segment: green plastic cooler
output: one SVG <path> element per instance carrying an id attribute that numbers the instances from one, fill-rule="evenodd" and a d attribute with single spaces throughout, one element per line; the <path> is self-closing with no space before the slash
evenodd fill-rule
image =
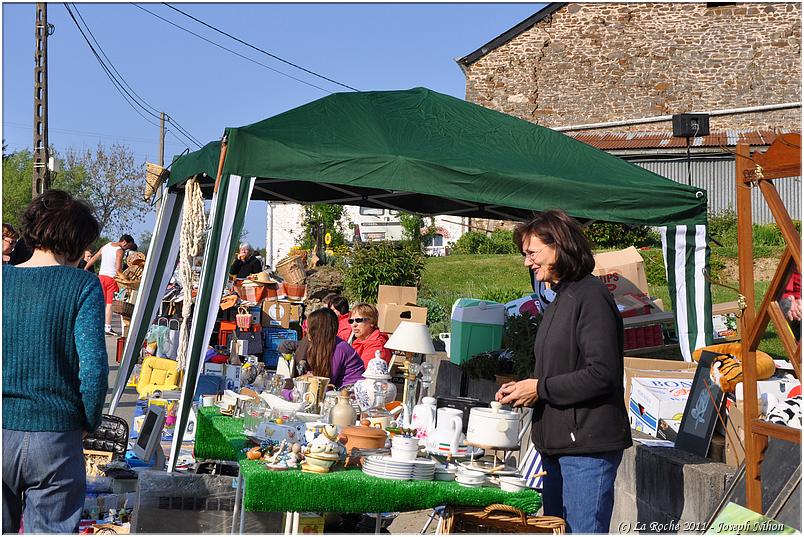
<path id="1" fill-rule="evenodd" d="M 502 345 L 504 318 L 504 305 L 496 302 L 467 298 L 461 298 L 454 303 L 451 316 L 450 357 L 451 362 L 459 365 L 480 353 L 500 349 Z"/>

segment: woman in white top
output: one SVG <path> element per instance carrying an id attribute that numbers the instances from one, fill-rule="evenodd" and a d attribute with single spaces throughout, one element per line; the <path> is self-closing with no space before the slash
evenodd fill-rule
<path id="1" fill-rule="evenodd" d="M 128 234 L 123 234 L 119 241 L 107 243 L 86 263 L 85 270 L 89 270 L 100 257 L 99 279 L 103 290 L 105 305 L 105 334 L 109 336 L 119 336 L 112 329 L 111 323 L 112 317 L 112 303 L 114 299 L 114 294 L 120 290 L 114 278 L 122 269 L 124 250 L 137 249 L 133 238 Z"/>

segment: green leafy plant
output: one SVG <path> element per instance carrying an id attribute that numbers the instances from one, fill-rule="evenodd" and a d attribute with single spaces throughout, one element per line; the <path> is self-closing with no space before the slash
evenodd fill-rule
<path id="1" fill-rule="evenodd" d="M 448 319 L 448 310 L 437 300 L 432 298 L 418 297 L 417 302 L 418 306 L 427 308 L 427 324 L 432 326 L 433 325 L 440 324 Z"/>
<path id="2" fill-rule="evenodd" d="M 385 241 L 368 243 L 355 248 L 344 264 L 344 285 L 350 301 L 360 301 L 372 303 L 376 303 L 379 285 L 413 286 L 418 287 L 424 268 L 424 256 L 420 249 L 409 245 Z"/>
<path id="3" fill-rule="evenodd" d="M 487 289 L 482 292 L 479 298 L 482 300 L 488 300 L 504 304 L 514 300 L 516 300 L 527 294 L 529 292 L 514 288 L 490 288 L 492 289 Z"/>
<path id="4" fill-rule="evenodd" d="M 511 352 L 513 363 L 513 374 L 518 381 L 531 376 L 535 365 L 534 344 L 540 322 L 541 316 L 534 316 L 528 312 L 523 312 L 519 315 L 507 317 L 504 325 L 503 346 Z"/>
<path id="5" fill-rule="evenodd" d="M 636 226 L 618 223 L 600 222 L 595 222 L 584 228 L 584 233 L 590 242 L 593 248 L 616 248 L 620 249 L 632 246 L 640 247 L 657 245 L 660 240 L 658 234 L 653 231 L 647 226 Z"/>
<path id="6" fill-rule="evenodd" d="M 502 359 L 499 351 L 479 353 L 460 365 L 461 369 L 472 379 L 478 379 L 495 380 L 495 375 L 500 374 L 511 374 L 511 361 Z"/>

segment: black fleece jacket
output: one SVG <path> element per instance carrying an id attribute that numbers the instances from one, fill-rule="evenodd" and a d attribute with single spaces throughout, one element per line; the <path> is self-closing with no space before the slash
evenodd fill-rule
<path id="1" fill-rule="evenodd" d="M 238 257 L 234 260 L 229 270 L 229 274 L 241 279 L 245 278 L 252 274 L 256 274 L 263 271 L 262 263 L 254 254 L 244 261 L 241 261 Z"/>
<path id="2" fill-rule="evenodd" d="M 623 381 L 623 325 L 621 316 L 609 291 L 595 276 L 589 275 L 578 281 L 562 283 L 553 287 L 557 294 L 554 301 L 547 309 L 540 325 L 534 345 L 535 361 L 534 377 L 538 379 L 538 399 L 534 406 L 532 436 L 535 447 L 544 455 L 589 454 L 624 449 L 632 445 L 630 427 L 624 402 Z"/>

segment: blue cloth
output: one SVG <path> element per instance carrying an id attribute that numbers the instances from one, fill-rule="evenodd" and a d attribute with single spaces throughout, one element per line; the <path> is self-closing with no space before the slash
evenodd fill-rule
<path id="1" fill-rule="evenodd" d="M 622 450 L 613 451 L 582 456 L 570 455 L 554 456 L 542 456 L 542 462 L 546 475 L 543 482 L 543 503 L 545 515 L 562 517 L 567 523 L 567 533 L 609 533 L 609 529 L 614 505 L 614 485 L 617 473 L 623 454 Z"/>
<path id="2" fill-rule="evenodd" d="M 2 533 L 18 533 L 22 517 L 25 533 L 76 533 L 82 513 L 86 489 L 86 480 L 81 431 L 49 432 L 16 431 L 3 429 L 2 440 L 3 497 Z"/>
<path id="3" fill-rule="evenodd" d="M 53 266 L 25 268 L 3 265 L 2 374 L 3 419 L 2 428 L 21 431 L 94 431 L 100 423 L 105 396 L 108 386 L 108 359 L 104 335 L 104 300 L 98 277 L 89 272 L 66 266 Z"/>

